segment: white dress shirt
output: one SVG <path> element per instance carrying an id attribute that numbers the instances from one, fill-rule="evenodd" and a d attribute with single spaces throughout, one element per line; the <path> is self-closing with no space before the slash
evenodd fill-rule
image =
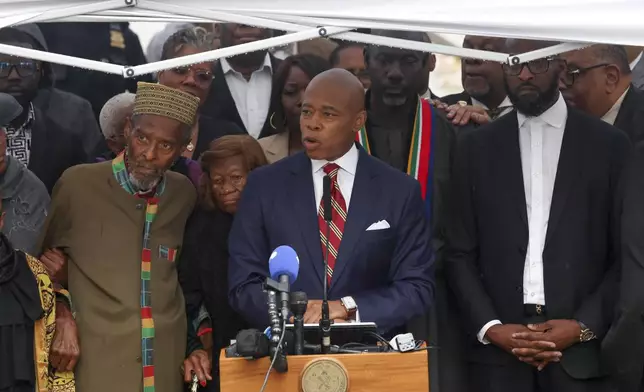
<path id="1" fill-rule="evenodd" d="M 602 116 L 601 120 L 613 126 L 618 115 L 625 97 L 630 88 L 629 86 L 604 116 Z"/>
<path id="2" fill-rule="evenodd" d="M 242 74 L 234 70 L 226 59 L 221 59 L 222 70 L 225 76 L 226 81 L 237 108 L 240 117 L 248 133 L 257 139 L 260 135 L 268 116 L 270 105 L 273 73 L 271 60 L 269 55 L 267 54 L 263 65 L 257 70 L 252 73 L 250 80 L 246 80 Z"/>
<path id="3" fill-rule="evenodd" d="M 350 150 L 341 157 L 333 162 L 339 166 L 337 177 L 337 181 L 344 200 L 348 212 L 359 156 L 359 152 L 355 144 Z M 319 207 L 322 199 L 323 191 L 323 179 L 326 174 L 323 169 L 325 165 L 332 162 L 324 160 L 312 160 L 312 170 L 316 207 L 316 211 L 319 211 Z M 353 321 L 360 322 L 359 309 L 359 305 Z"/>
<path id="4" fill-rule="evenodd" d="M 340 168 L 337 175 L 337 179 L 348 213 L 352 190 L 356 172 L 359 155 L 358 148 L 354 145 L 348 152 L 338 159 L 332 162 L 338 165 Z M 325 175 L 323 167 L 330 162 L 325 160 L 311 160 L 312 164 L 312 170 L 314 189 L 316 204 L 316 211 L 319 210 L 323 192 L 323 178 Z"/>
<path id="5" fill-rule="evenodd" d="M 523 303 L 528 304 L 546 305 L 543 270 L 543 253 L 554 186 L 565 127 L 567 119 L 568 110 L 561 93 L 555 104 L 538 117 L 528 117 L 518 112 L 519 140 L 529 232 L 529 240 L 524 267 L 523 286 Z M 478 338 L 484 345 L 489 343 L 485 338 L 488 329 L 494 325 L 501 324 L 500 320 L 492 320 L 483 326 L 478 334 Z"/>
<path id="6" fill-rule="evenodd" d="M 499 117 L 504 115 L 512 111 L 513 109 L 513 105 L 509 98 L 506 96 L 502 102 L 498 105 L 499 109 L 501 107 L 507 107 L 500 113 Z M 479 107 L 487 111 L 490 110 L 487 106 L 473 97 L 471 97 L 472 105 L 472 106 L 477 107 Z"/>

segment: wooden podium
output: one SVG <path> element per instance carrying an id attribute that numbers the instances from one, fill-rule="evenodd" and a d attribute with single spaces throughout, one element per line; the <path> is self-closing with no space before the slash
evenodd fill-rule
<path id="1" fill-rule="evenodd" d="M 333 392 L 344 391 L 344 383 L 347 382 L 347 392 L 397 392 L 429 392 L 428 354 L 426 350 L 406 353 L 372 353 L 288 356 L 288 372 L 284 373 L 271 372 L 265 392 Z M 220 359 L 220 378 L 221 392 L 259 392 L 270 364 L 270 359 L 249 360 L 242 358 L 226 358 L 223 350 Z"/>

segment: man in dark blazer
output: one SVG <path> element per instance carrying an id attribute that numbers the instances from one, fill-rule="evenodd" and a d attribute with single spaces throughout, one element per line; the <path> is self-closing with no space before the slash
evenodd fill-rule
<path id="1" fill-rule="evenodd" d="M 615 320 L 603 342 L 602 347 L 605 363 L 613 373 L 619 392 L 644 392 L 644 292 L 643 288 L 644 276 L 644 241 L 641 236 L 644 231 L 644 178 L 641 173 L 644 168 L 644 143 L 639 143 L 633 150 L 629 163 L 625 169 L 620 188 L 618 208 L 621 218 L 620 230 L 621 238 L 621 278 Z"/>
<path id="2" fill-rule="evenodd" d="M 391 331 L 403 326 L 411 318 L 424 312 L 433 297 L 434 288 L 432 270 L 433 265 L 429 223 L 426 218 L 419 185 L 414 179 L 370 156 L 354 143 L 355 135 L 364 124 L 366 117 L 362 100 L 363 88 L 359 80 L 346 70 L 333 69 L 316 76 L 308 86 L 303 99 L 301 123 L 304 152 L 252 172 L 248 179 L 230 235 L 229 295 L 232 307 L 256 327 L 265 327 L 268 322 L 266 297 L 262 290 L 262 283 L 269 274 L 268 261 L 273 249 L 284 244 L 292 246 L 300 257 L 299 276 L 290 289 L 306 291 L 310 300 L 304 322 L 319 322 L 324 278 L 331 282 L 328 289 L 330 318 L 340 321 L 355 319 L 374 322 L 384 331 Z M 322 179 L 328 170 L 330 175 L 334 209 L 328 272 L 324 271 L 322 239 L 325 224 L 317 212 L 322 196 Z"/>
<path id="3" fill-rule="evenodd" d="M 470 58 L 461 58 L 462 82 L 464 91 L 443 97 L 439 100 L 447 105 L 447 117 L 456 125 L 464 125 L 470 123 L 474 125 L 482 125 L 512 111 L 512 105 L 507 96 L 503 82 L 503 71 L 500 63 Z M 503 38 L 468 35 L 464 37 L 463 48 L 495 52 L 505 52 L 505 42 Z"/>
<path id="4" fill-rule="evenodd" d="M 567 68 L 560 81 L 560 88 L 564 97 L 571 105 L 620 129 L 626 133 L 634 144 L 644 139 L 644 91 L 640 90 L 633 85 L 632 75 L 625 48 L 619 45 L 611 45 L 597 44 L 584 49 L 564 53 L 563 57 L 567 63 Z"/>
<path id="5" fill-rule="evenodd" d="M 273 77 L 282 61 L 265 51 L 256 51 L 220 60 L 215 67 L 214 78 L 209 94 L 200 112 L 214 119 L 226 120 L 235 123 L 249 134 L 257 139 L 277 133 L 271 125 L 271 116 L 275 110 L 270 99 L 272 89 Z M 222 47 L 230 47 L 267 38 L 272 34 L 271 30 L 230 23 L 217 24 Z"/>
<path id="6" fill-rule="evenodd" d="M 458 299 L 469 335 L 470 390 L 479 392 L 530 391 L 609 391 L 608 383 L 599 365 L 599 344 L 610 326 L 616 284 L 613 199 L 624 159 L 630 148 L 627 137 L 615 128 L 567 106 L 558 89 L 559 75 L 565 65 L 560 58 L 546 58 L 523 64 L 504 66 L 506 90 L 516 110 L 473 132 L 464 133 L 455 155 L 451 214 L 446 261 L 449 282 Z M 550 42 L 507 40 L 510 53 L 524 53 L 550 46 Z"/>
<path id="7" fill-rule="evenodd" d="M 363 136 L 360 141 L 366 151 L 397 169 L 413 176 L 422 184 L 427 185 L 425 199 L 433 234 L 432 241 L 436 259 L 436 300 L 422 317 L 414 318 L 409 325 L 409 329 L 417 337 L 440 349 L 431 351 L 430 378 L 432 390 L 440 388 L 452 392 L 466 392 L 464 384 L 466 377 L 462 371 L 465 362 L 461 347 L 462 337 L 457 316 L 450 305 L 452 295 L 446 287 L 442 265 L 442 255 L 445 243 L 446 205 L 449 199 L 449 186 L 453 149 L 456 143 L 457 130 L 445 116 L 443 112 L 431 106 L 429 102 L 418 95 L 418 81 L 425 81 L 428 67 L 433 70 L 434 61 L 433 55 L 406 49 L 369 45 L 364 50 L 366 68 L 371 80 L 371 87 L 365 97 L 368 116 Z M 426 43 L 426 33 L 374 30 L 371 34 Z M 429 169 L 424 177 L 414 170 L 412 156 L 420 156 Z M 422 145 L 414 139 L 423 134 L 422 140 L 431 140 L 428 152 L 417 152 Z M 420 118 L 419 111 L 424 111 Z"/>
<path id="8" fill-rule="evenodd" d="M 41 82 L 45 75 L 45 68 L 42 62 L 23 58 L 17 58 L 0 54 L 0 63 L 7 65 L 0 68 L 0 91 L 12 95 L 23 106 L 23 112 L 10 125 L 7 129 L 7 154 L 12 156 L 28 167 L 45 185 L 50 193 L 55 183 L 65 170 L 74 165 L 87 162 L 87 156 L 79 133 L 64 129 L 32 103 L 38 93 Z M 27 34 L 16 29 L 1 29 L 0 34 L 0 42 L 12 45 L 33 48 L 34 44 L 30 43 Z"/>

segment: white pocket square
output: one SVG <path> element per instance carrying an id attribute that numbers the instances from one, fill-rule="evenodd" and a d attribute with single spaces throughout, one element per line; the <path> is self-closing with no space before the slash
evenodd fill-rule
<path id="1" fill-rule="evenodd" d="M 389 229 L 390 227 L 389 223 L 385 220 L 381 220 L 370 225 L 366 230 L 367 231 L 373 231 L 380 230 Z"/>

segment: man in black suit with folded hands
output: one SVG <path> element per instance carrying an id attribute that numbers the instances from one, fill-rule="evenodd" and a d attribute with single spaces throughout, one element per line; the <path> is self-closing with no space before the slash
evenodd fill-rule
<path id="1" fill-rule="evenodd" d="M 564 392 L 609 391 L 610 387 L 599 365 L 599 345 L 610 324 L 616 284 L 614 215 L 613 202 L 618 177 L 629 150 L 629 141 L 623 133 L 607 124 L 566 106 L 557 86 L 564 62 L 555 56 L 516 65 L 504 65 L 506 89 L 516 110 L 473 132 L 464 133 L 457 149 L 454 166 L 452 215 L 446 260 L 449 281 L 457 297 L 471 337 L 469 352 L 471 390 L 479 392 L 532 391 Z M 510 53 L 523 53 L 553 45 L 547 41 L 507 40 Z"/>

